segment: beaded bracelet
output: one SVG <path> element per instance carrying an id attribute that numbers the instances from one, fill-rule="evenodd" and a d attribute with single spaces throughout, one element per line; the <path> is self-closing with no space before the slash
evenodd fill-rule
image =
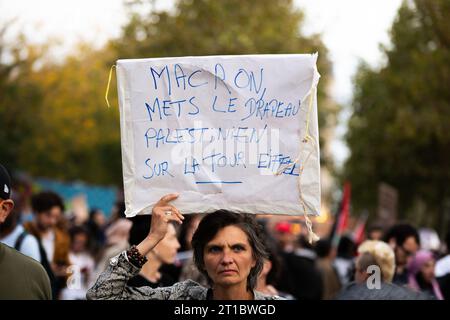
<path id="1" fill-rule="evenodd" d="M 129 261 L 134 265 L 139 268 L 140 268 L 146 263 L 148 259 L 138 251 L 136 245 L 132 245 L 127 251 L 127 256 Z"/>

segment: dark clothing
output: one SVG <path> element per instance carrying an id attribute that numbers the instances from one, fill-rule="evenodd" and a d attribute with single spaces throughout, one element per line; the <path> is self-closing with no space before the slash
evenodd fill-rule
<path id="1" fill-rule="evenodd" d="M 283 263 L 283 268 L 279 282 L 276 286 L 277 289 L 292 294 L 297 300 L 321 300 L 323 293 L 323 289 L 322 278 L 320 272 L 316 267 L 316 263 L 314 257 L 310 256 L 300 255 L 293 253 L 282 253 Z"/>
<path id="2" fill-rule="evenodd" d="M 426 295 L 432 300 L 438 300 L 440 295 L 437 291 L 436 293 L 434 288 L 433 283 L 428 282 L 424 279 L 422 273 L 419 272 L 415 277 L 418 287 L 422 293 Z M 439 291 L 440 291 L 439 284 L 440 283 L 434 283 L 438 288 L 435 288 Z"/>
<path id="3" fill-rule="evenodd" d="M 48 300 L 52 299 L 51 292 L 50 282 L 45 270 L 40 263 L 30 257 L 26 256 L 14 249 L 0 243 L 0 300 Z"/>
<path id="4" fill-rule="evenodd" d="M 178 261 L 172 264 L 162 264 L 159 270 L 162 274 L 164 274 L 174 281 L 171 285 L 178 281 L 180 277 L 182 269 L 182 265 Z"/>
<path id="5" fill-rule="evenodd" d="M 395 285 L 396 284 L 382 282 L 380 289 L 373 288 L 371 289 L 368 288 L 366 283 L 360 284 L 353 282 L 345 287 L 340 293 L 337 297 L 337 300 L 429 300 L 429 298 L 423 294 L 414 291 L 406 287 Z"/>
<path id="6" fill-rule="evenodd" d="M 440 277 L 436 278 L 436 279 L 438 282 L 442 294 L 444 298 L 444 300 L 450 300 L 450 273 Z"/>
<path id="7" fill-rule="evenodd" d="M 405 268 L 405 270 L 401 273 L 397 273 L 397 271 L 394 275 L 394 279 L 393 277 L 392 283 L 397 284 L 395 285 L 403 286 L 408 284 L 408 273 Z"/>
<path id="8" fill-rule="evenodd" d="M 335 268 L 329 259 L 319 258 L 317 262 L 317 267 L 321 274 L 323 286 L 323 295 L 322 300 L 333 300 L 340 291 L 342 287 L 338 274 Z"/>
<path id="9" fill-rule="evenodd" d="M 175 282 L 171 277 L 163 273 L 162 273 L 160 278 L 158 282 L 152 282 L 150 281 L 146 278 L 139 274 L 130 279 L 127 283 L 128 286 L 135 287 L 143 287 L 148 286 L 152 288 L 165 287 L 171 286 L 176 283 Z"/>
<path id="10" fill-rule="evenodd" d="M 90 220 L 85 223 L 86 230 L 87 229 L 88 230 L 90 242 L 90 248 L 89 248 L 91 252 L 94 256 L 97 262 L 99 256 L 101 253 L 103 247 L 105 246 L 106 238 L 105 234 L 103 229 L 98 226 L 94 221 Z"/>

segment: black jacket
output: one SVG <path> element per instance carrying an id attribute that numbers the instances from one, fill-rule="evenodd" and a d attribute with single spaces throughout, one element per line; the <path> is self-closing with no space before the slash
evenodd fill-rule
<path id="1" fill-rule="evenodd" d="M 315 258 L 307 256 L 303 256 L 292 253 L 283 253 L 283 269 L 281 273 L 281 279 L 276 287 L 280 290 L 292 294 L 297 300 L 321 300 L 323 293 L 323 286 L 321 274 L 316 265 Z"/>
<path id="2" fill-rule="evenodd" d="M 337 300 L 428 300 L 427 296 L 421 293 L 416 292 L 406 287 L 395 285 L 396 284 L 381 282 L 381 289 L 369 289 L 366 284 L 357 284 L 353 282 L 344 287 L 344 288 L 337 297 Z"/>

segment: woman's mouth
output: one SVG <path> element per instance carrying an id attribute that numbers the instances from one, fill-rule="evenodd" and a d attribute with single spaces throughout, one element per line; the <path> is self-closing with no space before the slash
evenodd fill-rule
<path id="1" fill-rule="evenodd" d="M 237 272 L 236 270 L 228 269 L 226 270 L 220 271 L 220 274 L 227 275 L 237 273 Z"/>

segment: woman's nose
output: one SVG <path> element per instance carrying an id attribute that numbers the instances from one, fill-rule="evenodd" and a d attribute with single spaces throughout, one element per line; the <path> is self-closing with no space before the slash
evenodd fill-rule
<path id="1" fill-rule="evenodd" d="M 222 261 L 220 261 L 224 264 L 229 264 L 233 262 L 233 259 L 232 252 L 228 250 L 224 250 L 222 258 Z"/>

